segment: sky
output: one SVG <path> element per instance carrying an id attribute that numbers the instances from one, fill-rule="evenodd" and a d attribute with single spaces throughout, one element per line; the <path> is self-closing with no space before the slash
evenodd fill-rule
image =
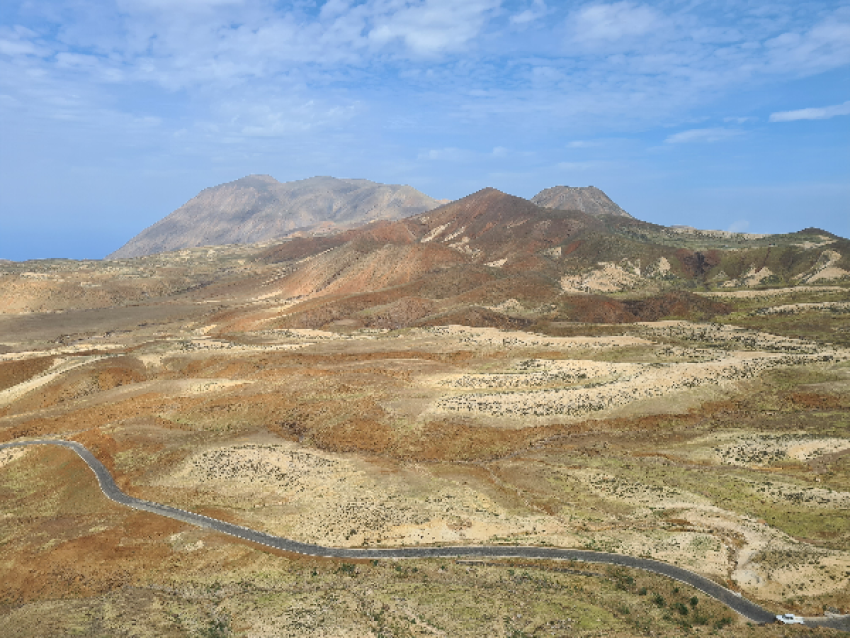
<path id="1" fill-rule="evenodd" d="M 206 188 L 251 174 L 269 174 L 281 182 L 321 175 L 408 184 L 433 197 L 455 199 L 489 186 L 525 198 L 554 185 L 598 186 L 630 214 L 649 222 L 758 233 L 790 232 L 813 226 L 850 237 L 850 2 L 787 0 L 681 0 L 597 2 L 538 0 L 3 0 L 0 4 L 0 259 L 102 258 Z"/>

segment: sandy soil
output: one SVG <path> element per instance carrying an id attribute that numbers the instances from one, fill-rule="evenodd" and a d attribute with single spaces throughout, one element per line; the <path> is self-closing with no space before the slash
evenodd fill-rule
<path id="1" fill-rule="evenodd" d="M 822 253 L 816 265 L 808 272 L 799 277 L 800 282 L 808 284 L 823 281 L 838 280 L 850 278 L 850 272 L 833 265 L 841 259 L 841 254 L 833 250 L 827 250 Z"/>
<path id="2" fill-rule="evenodd" d="M 260 321 L 241 322 L 247 307 L 258 316 L 273 316 L 276 302 L 259 300 L 257 286 L 245 291 L 237 311 L 219 307 L 220 290 L 185 307 L 72 315 L 26 317 L 0 356 L 2 364 L 56 357 L 0 393 L 0 433 L 5 437 L 74 436 L 90 445 L 131 493 L 305 541 L 341 546 L 449 543 L 545 543 L 650 556 L 695 569 L 777 608 L 818 611 L 825 605 L 848 607 L 850 485 L 846 474 L 849 352 L 818 341 L 717 324 L 667 321 L 618 326 L 587 326 L 588 333 L 565 338 L 530 332 L 459 326 L 374 331 L 270 330 Z M 13 505 L 4 515 L 16 540 L 0 564 L 10 575 L 38 562 L 33 600 L 50 600 L 55 575 L 45 569 L 48 553 L 59 549 L 69 571 L 81 555 L 100 557 L 79 567 L 103 591 L 118 591 L 128 572 L 161 582 L 155 571 L 166 557 L 219 575 L 234 548 L 206 533 L 154 522 L 147 526 L 110 510 L 96 511 L 98 493 L 90 476 L 57 457 L 32 452 L 0 455 L 5 478 L 0 490 Z M 608 267 L 622 281 L 665 274 L 661 263 L 641 270 L 636 263 Z M 775 312 L 844 311 L 846 302 L 779 306 Z M 523 303 L 511 298 L 492 306 L 504 312 L 523 312 Z M 722 294 L 769 299 L 777 291 L 732 291 Z M 56 477 L 70 483 L 64 492 L 51 482 Z"/>
<path id="3" fill-rule="evenodd" d="M 708 439 L 695 439 L 692 444 L 699 447 L 710 440 L 714 447 L 693 457 L 719 463 L 749 467 L 756 466 L 766 466 L 781 460 L 791 459 L 799 461 L 808 461 L 819 456 L 850 449 L 850 439 L 817 437 L 806 433 L 755 434 L 726 433 L 713 435 Z"/>
<path id="4" fill-rule="evenodd" d="M 263 510 L 252 515 L 267 531 L 305 541 L 344 546 L 481 542 L 497 538 L 516 538 L 532 534 L 554 534 L 561 530 L 557 521 L 533 515 L 520 515 L 477 490 L 432 475 L 426 467 L 415 467 L 388 475 L 385 469 L 354 458 L 305 450 L 296 444 L 248 445 L 208 450 L 189 459 L 174 473 L 157 481 L 156 486 L 188 489 L 200 485 L 219 501 L 237 502 L 243 497 L 250 502 L 263 502 Z"/>
<path id="5" fill-rule="evenodd" d="M 747 272 L 737 279 L 731 279 L 723 282 L 720 286 L 729 288 L 746 287 L 752 287 L 760 285 L 767 279 L 774 274 L 767 266 L 757 270 L 752 266 Z"/>
<path id="6" fill-rule="evenodd" d="M 442 385 L 457 388 L 502 390 L 498 392 L 456 394 L 438 399 L 433 408 L 434 413 L 463 413 L 518 417 L 566 417 L 577 419 L 593 414 L 598 417 L 616 408 L 636 402 L 657 397 L 668 397 L 703 386 L 716 386 L 753 377 L 773 367 L 802 364 L 808 361 L 820 361 L 824 355 L 816 354 L 789 355 L 773 354 L 756 355 L 750 352 L 740 351 L 695 363 L 607 364 L 590 361 L 553 362 L 549 363 L 535 362 L 524 368 L 525 362 L 520 363 L 513 371 L 503 374 L 467 375 L 441 381 Z M 535 368 L 549 368 L 542 372 L 531 371 Z M 850 352 L 838 356 L 850 357 Z"/>
<path id="7" fill-rule="evenodd" d="M 815 311 L 839 314 L 850 314 L 850 302 L 817 302 L 815 303 L 807 303 L 787 304 L 763 308 L 753 312 L 752 315 L 788 315 L 799 314 L 805 312 Z"/>
<path id="8" fill-rule="evenodd" d="M 814 286 L 800 285 L 795 287 L 775 288 L 764 290 L 715 291 L 707 292 L 698 291 L 696 294 L 707 296 L 722 298 L 756 299 L 783 296 L 795 293 L 817 293 L 821 292 L 825 294 L 846 289 L 839 286 Z"/>
<path id="9" fill-rule="evenodd" d="M 633 288 L 640 283 L 642 279 L 639 266 L 634 266 L 627 260 L 621 264 L 617 264 L 606 262 L 599 262 L 599 268 L 582 275 L 566 275 L 561 280 L 561 287 L 564 293 L 616 292 Z M 660 273 L 663 266 L 656 269 Z M 669 271 L 669 262 L 666 267 Z"/>
<path id="10" fill-rule="evenodd" d="M 414 336 L 418 332 L 449 339 L 447 345 L 451 345 L 452 341 L 465 346 L 512 348 L 546 348 L 570 350 L 577 350 L 581 349 L 596 350 L 634 346 L 651 345 L 650 341 L 633 336 L 589 337 L 555 337 L 519 331 L 510 331 L 493 328 L 471 328 L 464 326 L 440 326 L 413 332 Z"/>

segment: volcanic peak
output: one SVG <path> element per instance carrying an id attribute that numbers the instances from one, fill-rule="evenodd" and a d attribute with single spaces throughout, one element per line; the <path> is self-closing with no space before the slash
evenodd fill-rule
<path id="1" fill-rule="evenodd" d="M 308 234 L 324 234 L 382 219 L 399 219 L 435 208 L 441 203 L 406 185 L 384 185 L 361 179 L 339 179 L 331 177 L 315 177 L 283 184 L 268 175 L 251 175 L 240 179 L 204 190 L 183 206 L 139 234 L 107 258 L 134 257 L 198 246 L 257 243 L 283 237 L 297 231 Z"/>
<path id="2" fill-rule="evenodd" d="M 541 191 L 530 200 L 538 206 L 563 210 L 578 210 L 594 216 L 610 215 L 631 218 L 631 216 L 614 202 L 602 191 L 594 186 L 582 187 L 556 186 Z"/>

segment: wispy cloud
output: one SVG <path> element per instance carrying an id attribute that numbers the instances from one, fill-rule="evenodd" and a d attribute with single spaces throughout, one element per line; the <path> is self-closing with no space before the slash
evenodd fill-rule
<path id="1" fill-rule="evenodd" d="M 463 162 L 471 160 L 476 155 L 471 151 L 454 147 L 445 147 L 447 148 L 431 149 L 423 151 L 418 154 L 418 159 L 422 160 L 446 162 Z"/>
<path id="2" fill-rule="evenodd" d="M 824 17 L 810 27 L 798 30 L 790 30 L 765 41 L 764 46 L 767 52 L 769 68 L 775 72 L 808 74 L 815 73 L 842 66 L 850 63 L 850 6 L 845 6 Z"/>
<path id="3" fill-rule="evenodd" d="M 37 56 L 42 57 L 50 55 L 51 51 L 49 47 L 44 46 L 38 42 L 38 35 L 33 31 L 21 26 L 16 26 L 12 28 L 0 26 L 0 55 L 15 57 L 22 56 Z"/>
<path id="4" fill-rule="evenodd" d="M 510 17 L 510 23 L 513 25 L 523 27 L 539 20 L 551 12 L 550 11 L 543 0 L 534 0 L 530 7 Z"/>
<path id="5" fill-rule="evenodd" d="M 203 91 L 208 100 L 257 82 L 322 91 L 330 86 L 352 92 L 363 105 L 374 104 L 375 95 L 391 85 L 394 93 L 440 92 L 443 113 L 483 120 L 498 118 L 507 126 L 516 118 L 531 118 L 542 127 L 595 126 L 589 134 L 677 118 L 724 93 L 784 76 L 800 76 L 850 64 L 850 9 L 793 14 L 780 5 L 771 13 L 730 6 L 724 14 L 668 4 L 631 1 L 590 2 L 574 8 L 540 0 L 509 3 L 498 0 L 334 0 L 280 4 L 242 0 L 191 0 L 175 3 L 159 0 L 59 0 L 50 4 L 27 5 L 32 12 L 41 12 L 41 24 L 0 26 L 0 54 L 39 82 L 61 84 L 73 74 L 74 83 L 113 84 L 141 88 L 154 84 L 169 91 Z M 535 23 L 534 37 L 511 39 L 523 30 L 515 27 Z M 0 79 L 14 98 L 21 88 Z"/>
<path id="6" fill-rule="evenodd" d="M 695 142 L 704 143 L 717 142 L 741 135 L 742 131 L 738 129 L 730 129 L 718 127 L 716 128 L 702 128 L 686 130 L 672 135 L 666 138 L 665 143 L 672 144 L 691 143 Z"/>
<path id="7" fill-rule="evenodd" d="M 728 232 L 739 233 L 744 233 L 748 230 L 750 226 L 750 222 L 747 220 L 736 220 L 727 228 Z"/>
<path id="8" fill-rule="evenodd" d="M 20 157 L 36 157 L 35 145 L 63 154 L 63 160 L 87 152 L 92 166 L 131 147 L 131 157 L 158 167 L 178 156 L 182 165 L 246 166 L 261 156 L 266 173 L 283 166 L 329 172 L 346 161 L 363 175 L 369 164 L 387 166 L 400 181 L 405 171 L 418 178 L 459 183 L 463 175 L 519 163 L 528 180 L 550 179 L 560 171 L 584 171 L 577 176 L 595 177 L 610 168 L 587 162 L 643 152 L 657 139 L 666 139 L 664 156 L 697 157 L 698 144 L 720 144 L 744 135 L 764 108 L 773 122 L 834 117 L 846 113 L 847 103 L 795 111 L 786 98 L 790 83 L 806 77 L 823 88 L 826 104 L 847 99 L 819 73 L 850 67 L 850 9 L 845 0 L 766 0 L 709 2 L 672 0 L 296 0 L 287 3 L 270 0 L 8 0 L 0 14 L 0 190 L 16 186 L 13 175 L 36 174 L 41 160 L 25 166 Z M 759 112 L 746 109 L 749 94 L 758 93 Z M 759 136 L 780 135 L 780 127 L 762 127 Z M 21 140 L 19 149 L 7 142 L 9 130 Z M 629 179 L 611 168 L 612 180 Z"/>
<path id="9" fill-rule="evenodd" d="M 399 10 L 374 17 L 374 26 L 369 33 L 369 41 L 381 45 L 400 40 L 413 54 L 430 56 L 464 49 L 478 34 L 492 11 L 499 7 L 501 0 L 466 0 L 459 2 L 452 0 L 426 0 L 420 3 L 412 3 Z"/>
<path id="10" fill-rule="evenodd" d="M 850 101 L 847 101 L 842 104 L 823 107 L 808 108 L 790 111 L 776 112 L 771 114 L 769 120 L 772 122 L 785 122 L 801 120 L 816 120 L 829 119 L 837 116 L 850 115 Z"/>
<path id="11" fill-rule="evenodd" d="M 598 46 L 607 47 L 615 43 L 631 42 L 635 39 L 658 31 L 663 28 L 665 21 L 663 14 L 653 7 L 628 1 L 622 1 L 609 4 L 601 3 L 593 3 L 580 8 L 570 17 L 569 21 L 574 41 L 592 47 Z"/>
<path id="12" fill-rule="evenodd" d="M 511 156 L 511 152 L 508 148 L 501 146 L 494 146 L 490 152 L 453 147 L 449 147 L 429 149 L 420 151 L 417 156 L 419 160 L 462 163 L 478 163 L 490 160 L 503 160 Z"/>
<path id="13" fill-rule="evenodd" d="M 599 168 L 605 166 L 607 162 L 591 160 L 589 161 L 560 162 L 556 166 L 556 168 L 563 171 L 570 171 L 577 172 L 586 171 Z"/>

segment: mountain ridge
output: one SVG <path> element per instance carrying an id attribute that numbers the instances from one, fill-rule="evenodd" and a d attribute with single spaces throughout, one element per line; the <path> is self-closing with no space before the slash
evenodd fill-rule
<path id="1" fill-rule="evenodd" d="M 749 287 L 765 285 L 790 285 L 850 277 L 850 243 L 812 229 L 782 236 L 735 237 L 684 233 L 622 215 L 592 215 L 581 211 L 539 207 L 528 200 L 486 188 L 433 210 L 400 220 L 378 222 L 329 237 L 293 239 L 263 251 L 257 258 L 262 263 L 288 265 L 293 269 L 274 283 L 276 296 L 300 301 L 288 307 L 272 325 L 281 328 L 325 328 L 336 325 L 384 328 L 451 323 L 515 328 L 543 317 L 551 321 L 628 322 L 674 316 L 701 319 L 730 312 L 728 306 L 689 291 L 711 287 Z M 628 296 L 610 299 L 612 293 Z"/>
<path id="2" fill-rule="evenodd" d="M 283 237 L 293 232 L 324 234 L 382 219 L 397 219 L 435 208 L 441 203 L 407 185 L 385 185 L 362 179 L 342 179 L 321 176 L 282 183 L 267 175 L 250 175 L 240 179 L 204 189 L 187 203 L 133 237 L 123 246 L 109 255 L 107 259 L 134 257 L 200 246 L 257 243 Z"/>

